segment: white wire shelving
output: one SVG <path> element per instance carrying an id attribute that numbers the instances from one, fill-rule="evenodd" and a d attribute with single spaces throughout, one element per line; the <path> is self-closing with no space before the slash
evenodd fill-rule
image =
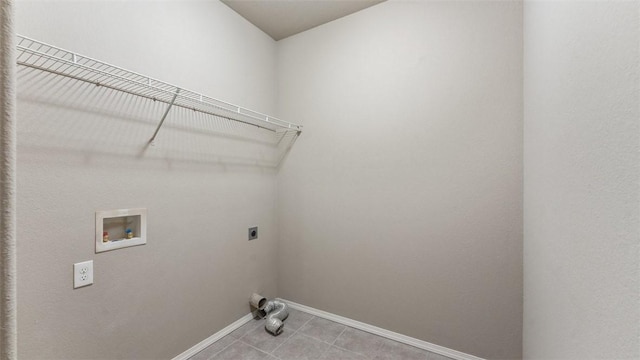
<path id="1" fill-rule="evenodd" d="M 239 122 L 275 132 L 286 131 L 295 131 L 299 134 L 302 130 L 302 126 L 292 123 L 189 90 L 128 70 L 33 39 L 17 34 L 17 64 L 84 82 L 164 103 L 168 105 L 165 112 L 149 142 L 154 140 L 172 106 L 180 107 Z"/>

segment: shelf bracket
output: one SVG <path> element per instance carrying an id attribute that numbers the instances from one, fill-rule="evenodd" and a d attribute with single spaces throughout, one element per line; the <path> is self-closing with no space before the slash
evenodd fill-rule
<path id="1" fill-rule="evenodd" d="M 165 111 L 153 135 L 149 141 L 150 145 L 154 141 L 167 116 L 177 97 L 180 91 L 180 87 L 179 89 L 178 87 L 171 101 Z"/>

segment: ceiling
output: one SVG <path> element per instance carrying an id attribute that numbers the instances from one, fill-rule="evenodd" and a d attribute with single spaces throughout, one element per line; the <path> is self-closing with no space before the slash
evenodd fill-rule
<path id="1" fill-rule="evenodd" d="M 276 41 L 340 18 L 379 3 L 386 0 L 220 0 L 225 4 L 270 36 Z"/>

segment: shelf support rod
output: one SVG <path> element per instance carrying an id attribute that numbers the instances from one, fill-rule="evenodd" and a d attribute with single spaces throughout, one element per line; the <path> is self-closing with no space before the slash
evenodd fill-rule
<path id="1" fill-rule="evenodd" d="M 171 101 L 165 111 L 162 117 L 160 122 L 157 127 L 153 135 L 149 141 L 149 143 L 152 143 L 155 139 L 167 116 L 177 97 L 180 91 L 180 87 L 179 89 L 178 87 Z"/>

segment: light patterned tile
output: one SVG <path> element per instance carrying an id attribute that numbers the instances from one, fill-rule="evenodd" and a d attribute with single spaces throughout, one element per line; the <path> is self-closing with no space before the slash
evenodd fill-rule
<path id="1" fill-rule="evenodd" d="M 279 346 L 293 334 L 293 331 L 289 329 L 285 326 L 282 331 L 279 335 L 275 336 L 268 332 L 266 330 L 263 326 L 260 326 L 251 331 L 241 338 L 241 342 L 242 341 L 263 351 L 270 353 L 274 350 Z"/>
<path id="2" fill-rule="evenodd" d="M 206 360 L 210 359 L 216 354 L 234 342 L 237 339 L 231 336 L 230 336 L 226 336 L 212 344 L 195 355 L 190 358 L 190 360 Z"/>
<path id="3" fill-rule="evenodd" d="M 210 360 L 269 360 L 270 355 L 252 347 L 251 346 L 240 341 L 237 341 L 232 344 L 216 355 Z"/>
<path id="4" fill-rule="evenodd" d="M 330 345 L 319 340 L 297 333 L 292 336 L 276 350 L 273 354 L 280 359 L 285 360 L 319 360 L 328 349 Z"/>
<path id="5" fill-rule="evenodd" d="M 348 327 L 347 327 L 345 331 L 341 334 L 335 342 L 334 345 L 341 348 L 354 352 L 365 355 L 371 358 L 377 355 L 377 351 L 382 345 L 385 339 L 375 335 L 362 331 Z"/>
<path id="6" fill-rule="evenodd" d="M 298 331 L 304 334 L 325 342 L 329 343 L 333 343 L 338 336 L 345 330 L 345 326 L 319 317 L 315 317 L 312 319 L 299 329 Z"/>
<path id="7" fill-rule="evenodd" d="M 356 353 L 346 350 L 342 349 L 332 346 L 321 358 L 321 360 L 369 360 L 369 358 L 361 354 Z"/>

